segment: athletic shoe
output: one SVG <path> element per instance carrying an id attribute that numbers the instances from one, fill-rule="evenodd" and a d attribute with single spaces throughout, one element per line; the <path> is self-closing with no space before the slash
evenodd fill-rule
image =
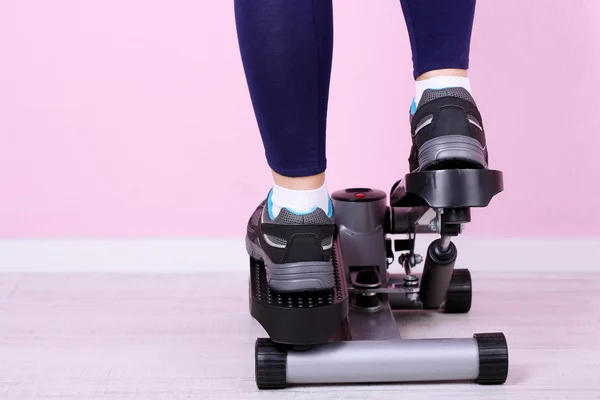
<path id="1" fill-rule="evenodd" d="M 283 207 L 276 217 L 272 216 L 271 192 L 268 197 L 258 206 L 248 222 L 246 241 L 246 246 L 249 256 L 264 262 L 266 271 L 267 279 L 271 289 L 278 292 L 291 292 L 314 291 L 332 289 L 334 285 L 334 270 L 331 259 L 335 227 L 332 204 L 330 199 L 328 214 L 318 207 L 307 214 L 299 214 Z"/>
<path id="2" fill-rule="evenodd" d="M 410 121 L 413 146 L 409 158 L 410 172 L 441 169 L 472 168 L 488 168 L 488 156 L 482 118 L 473 98 L 466 89 L 459 87 L 442 89 L 431 89 L 425 90 L 418 105 L 412 103 Z"/>

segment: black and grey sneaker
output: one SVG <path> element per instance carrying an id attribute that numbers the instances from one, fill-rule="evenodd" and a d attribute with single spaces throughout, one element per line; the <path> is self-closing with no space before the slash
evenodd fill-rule
<path id="1" fill-rule="evenodd" d="M 488 156 L 482 118 L 473 98 L 465 88 L 458 88 L 432 89 L 425 90 L 418 105 L 412 104 L 410 120 L 412 137 L 412 146 L 409 162 L 411 172 L 440 169 L 473 168 L 488 168 Z"/>
<path id="2" fill-rule="evenodd" d="M 335 226 L 331 201 L 328 214 L 318 207 L 310 213 L 299 215 L 283 207 L 275 219 L 271 213 L 270 192 L 268 197 L 258 206 L 248 222 L 246 241 L 246 247 L 250 256 L 264 262 L 268 282 L 272 290 L 280 292 L 296 292 L 326 290 L 334 287 L 334 270 L 331 259 Z"/>

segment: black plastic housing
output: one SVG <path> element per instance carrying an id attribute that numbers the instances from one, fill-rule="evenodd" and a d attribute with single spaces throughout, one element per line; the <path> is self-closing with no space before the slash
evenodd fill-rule
<path id="1" fill-rule="evenodd" d="M 486 207 L 494 196 L 503 190 L 503 175 L 501 171 L 484 169 L 452 169 L 450 170 L 440 170 L 417 172 L 405 175 L 405 179 L 396 183 L 393 187 L 390 197 L 390 206 L 397 207 L 428 206 L 434 208 L 449 208 Z"/>

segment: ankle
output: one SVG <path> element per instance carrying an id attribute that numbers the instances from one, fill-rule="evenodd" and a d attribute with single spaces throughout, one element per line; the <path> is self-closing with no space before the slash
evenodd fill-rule
<path id="1" fill-rule="evenodd" d="M 421 78 L 430 73 L 427 73 L 420 76 L 415 83 L 415 96 L 411 110 L 414 112 L 419 104 L 422 96 L 425 91 L 429 89 L 435 90 L 460 87 L 465 89 L 468 93 L 472 95 L 470 80 L 466 75 L 466 70 L 464 75 L 461 75 L 457 72 L 456 74 L 445 75 L 441 74 L 441 71 L 450 71 L 448 70 L 438 70 L 436 71 L 429 71 L 435 74 L 425 78 Z M 462 70 L 454 70 L 458 71 Z"/>
<path id="2" fill-rule="evenodd" d="M 269 200 L 268 205 L 271 218 L 276 218 L 281 209 L 285 208 L 294 213 L 299 215 L 308 214 L 320 207 L 330 218 L 332 215 L 331 202 L 327 186 L 323 177 L 309 177 L 310 179 L 274 180 L 273 187 L 269 195 Z M 287 185 L 282 187 L 281 183 Z"/>
<path id="3" fill-rule="evenodd" d="M 293 190 L 315 190 L 319 188 L 324 185 L 325 181 L 325 172 L 317 175 L 298 177 L 290 177 L 284 176 L 272 171 L 274 183 L 276 185 L 283 188 Z"/>
<path id="4" fill-rule="evenodd" d="M 439 69 L 437 70 L 427 71 L 416 78 L 416 81 L 420 81 L 442 76 L 468 77 L 468 70 L 462 69 Z"/>

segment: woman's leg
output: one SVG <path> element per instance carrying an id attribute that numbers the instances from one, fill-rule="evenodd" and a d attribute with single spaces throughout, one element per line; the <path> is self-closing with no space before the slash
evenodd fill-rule
<path id="1" fill-rule="evenodd" d="M 259 206 L 249 222 L 246 244 L 250 254 L 265 261 L 268 278 L 273 289 L 281 291 L 299 291 L 333 287 L 333 270 L 330 259 L 334 226 L 332 209 L 325 181 L 326 159 L 326 124 L 333 43 L 332 0 L 235 0 L 234 4 L 239 46 L 251 99 L 268 163 L 272 170 L 274 183 L 266 201 Z M 301 235 L 293 235 L 300 232 L 291 225 L 301 226 Z"/>
<path id="2" fill-rule="evenodd" d="M 475 0 L 400 0 L 409 34 L 413 58 L 413 77 L 417 79 L 427 73 L 431 76 L 439 74 L 447 74 L 461 76 L 466 76 L 466 71 L 469 67 L 470 45 L 476 2 Z"/>
<path id="3" fill-rule="evenodd" d="M 416 83 L 416 94 L 411 107 L 411 127 L 413 146 L 409 160 L 411 171 L 429 169 L 456 168 L 486 168 L 488 164 L 488 157 L 482 118 L 473 99 L 468 74 L 471 38 L 475 12 L 476 0 L 400 0 L 406 23 L 412 51 L 413 73 Z"/>

